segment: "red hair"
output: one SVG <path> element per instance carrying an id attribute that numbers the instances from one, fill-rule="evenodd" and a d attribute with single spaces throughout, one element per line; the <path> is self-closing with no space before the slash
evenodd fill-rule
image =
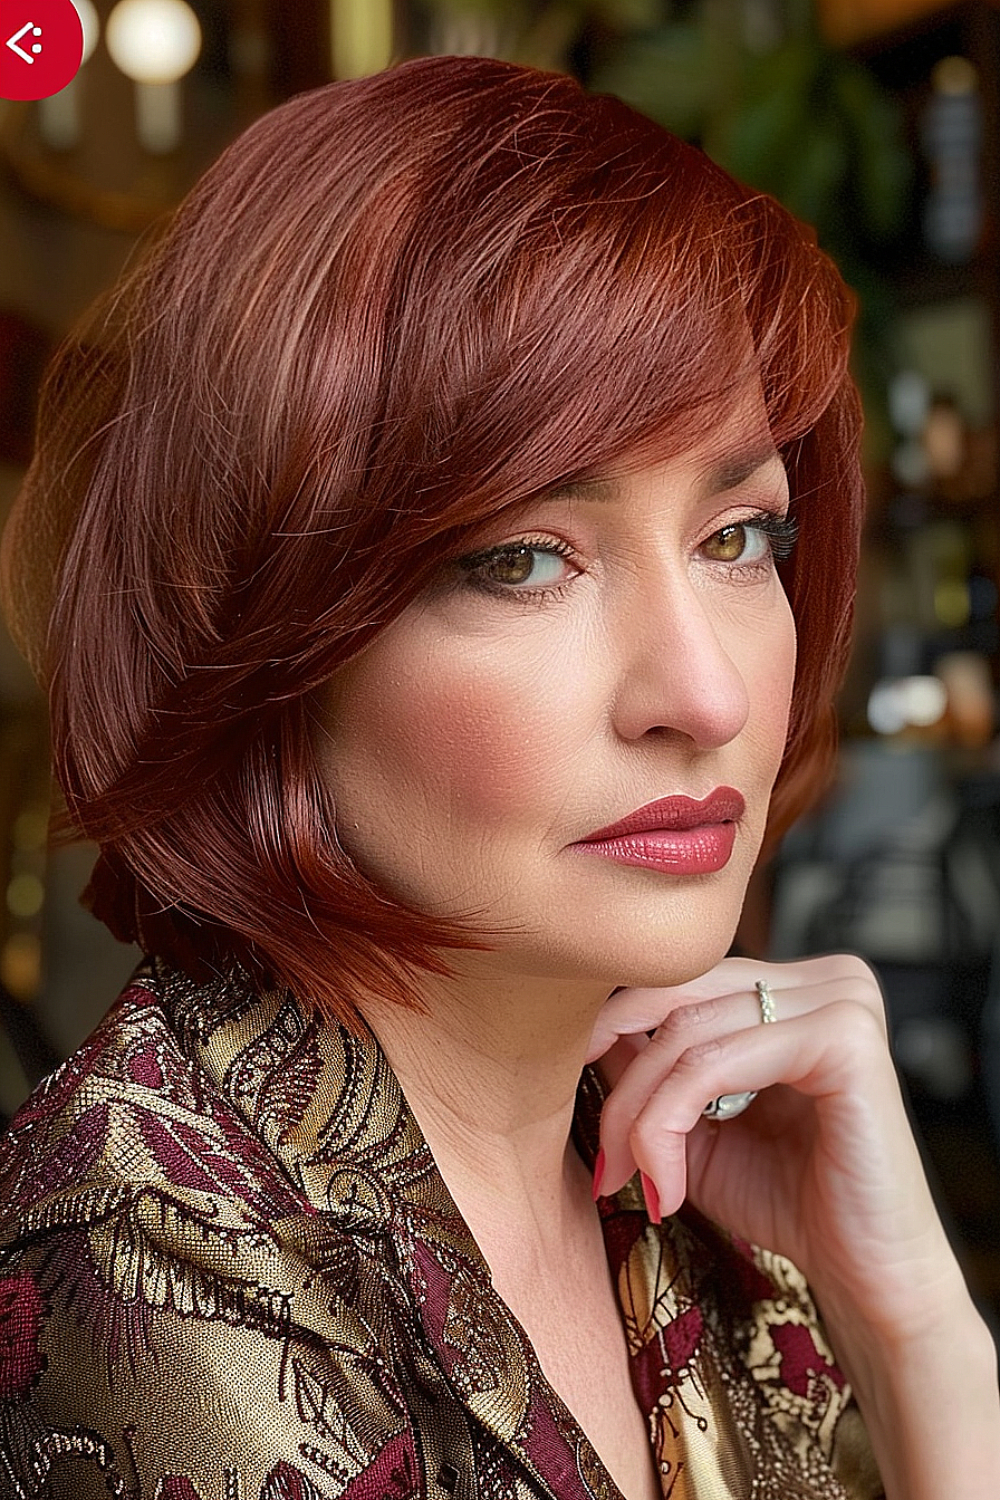
<path id="1" fill-rule="evenodd" d="M 798 627 L 799 655 L 788 747 L 772 803 L 771 836 L 788 826 L 826 770 L 832 745 L 832 700 L 846 658 L 861 507 L 857 402 L 846 370 L 851 298 L 810 234 L 771 199 L 743 189 L 704 156 L 613 98 L 589 95 L 570 79 L 480 58 L 428 58 L 297 97 L 251 126 L 207 173 L 156 240 L 55 359 L 42 400 L 38 448 L 7 543 L 8 602 L 50 686 L 56 768 L 73 825 L 102 846 L 89 901 L 113 931 L 190 969 L 240 964 L 348 1019 L 360 985 L 407 1000 L 414 967 L 444 970 L 443 951 L 477 938 L 400 907 L 360 875 L 336 844 L 336 814 L 317 768 L 310 729 L 317 690 L 417 595 L 444 558 L 496 511 L 649 448 L 679 453 L 747 378 L 748 325 L 774 437 L 788 468 L 800 542 L 782 572 Z"/>

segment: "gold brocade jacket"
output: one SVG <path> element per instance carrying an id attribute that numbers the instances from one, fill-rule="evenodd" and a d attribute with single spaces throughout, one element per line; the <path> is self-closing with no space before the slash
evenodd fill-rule
<path id="1" fill-rule="evenodd" d="M 153 963 L 136 977 L 99 1029 L 22 1107 L 0 1149 L 0 1498 L 12 1500 L 400 1500 L 412 1496 L 467 1500 L 613 1500 L 619 1493 L 581 1430 L 542 1374 L 525 1334 L 492 1287 L 489 1270 L 447 1189 L 377 1041 L 312 1018 L 286 994 L 260 993 L 229 979 L 202 985 Z M 784 1260 L 735 1242 L 693 1215 L 650 1226 L 634 1184 L 600 1205 L 609 1263 L 618 1289 L 637 1399 L 647 1416 L 665 1495 L 681 1500 L 867 1500 L 881 1492 L 855 1405 L 828 1347 L 802 1277 Z M 601 1100 L 596 1077 L 582 1079 L 577 1112 L 578 1149 L 592 1162 Z"/>

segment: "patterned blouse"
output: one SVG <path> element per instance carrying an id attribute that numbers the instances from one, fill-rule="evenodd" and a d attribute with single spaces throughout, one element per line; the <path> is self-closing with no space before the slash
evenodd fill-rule
<path id="1" fill-rule="evenodd" d="M 525 1334 L 492 1286 L 489 1270 L 449 1193 L 377 1041 L 311 1017 L 285 993 L 259 993 L 231 979 L 200 985 L 154 962 L 140 972 L 92 1037 L 24 1104 L 0 1149 L 0 1498 L 7 1500 L 396 1500 L 412 1496 L 467 1500 L 612 1500 L 620 1494 L 580 1428 L 544 1377 Z M 690 1213 L 651 1227 L 634 1182 L 599 1205 L 609 1261 L 618 1292 L 636 1396 L 645 1414 L 665 1496 L 680 1500 L 868 1500 L 882 1493 L 859 1417 L 801 1276 L 787 1261 L 732 1240 Z M 592 1164 L 602 1095 L 596 1076 L 584 1075 L 576 1117 L 577 1149 Z"/>

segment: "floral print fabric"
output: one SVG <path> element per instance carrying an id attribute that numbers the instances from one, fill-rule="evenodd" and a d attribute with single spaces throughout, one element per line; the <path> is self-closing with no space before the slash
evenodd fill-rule
<path id="1" fill-rule="evenodd" d="M 396 1500 L 412 1496 L 499 1500 L 613 1500 L 619 1493 L 588 1441 L 542 1374 L 524 1332 L 492 1287 L 489 1270 L 450 1196 L 376 1039 L 318 1020 L 285 993 L 260 994 L 236 978 L 201 985 L 154 962 L 141 971 L 98 1030 L 23 1106 L 0 1150 L 0 1498 L 7 1500 Z M 634 1183 L 600 1206 L 609 1261 L 619 1292 L 637 1399 L 645 1413 L 665 1496 L 684 1500 L 871 1500 L 881 1492 L 857 1412 L 830 1352 L 801 1276 L 784 1260 L 733 1242 L 693 1214 L 650 1226 Z M 599 1081 L 589 1072 L 581 1082 L 576 1123 L 578 1150 L 592 1163 L 601 1101 Z"/>

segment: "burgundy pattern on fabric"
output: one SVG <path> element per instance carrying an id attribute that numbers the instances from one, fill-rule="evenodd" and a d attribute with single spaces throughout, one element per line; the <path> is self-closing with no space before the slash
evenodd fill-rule
<path id="1" fill-rule="evenodd" d="M 0 1400 L 26 1395 L 43 1369 L 38 1342 L 43 1306 L 40 1294 L 32 1276 L 28 1274 L 17 1274 L 0 1279 Z"/>
<path id="2" fill-rule="evenodd" d="M 524 1332 L 499 1296 L 375 1038 L 321 1023 L 286 994 L 257 993 L 236 978 L 200 985 L 153 962 L 139 974 L 93 1037 L 27 1101 L 0 1147 L 0 1500 L 397 1500 L 427 1496 L 483 1500 L 615 1500 L 619 1493 L 584 1434 L 543 1376 Z M 881 1493 L 855 1406 L 834 1362 L 802 1278 L 788 1263 L 730 1239 L 693 1214 L 650 1227 L 635 1182 L 600 1206 L 609 1262 L 618 1292 L 638 1403 L 645 1412 L 665 1496 L 685 1500 L 869 1500 Z M 576 1125 L 578 1150 L 592 1162 L 602 1097 L 595 1074 L 582 1079 Z"/>

